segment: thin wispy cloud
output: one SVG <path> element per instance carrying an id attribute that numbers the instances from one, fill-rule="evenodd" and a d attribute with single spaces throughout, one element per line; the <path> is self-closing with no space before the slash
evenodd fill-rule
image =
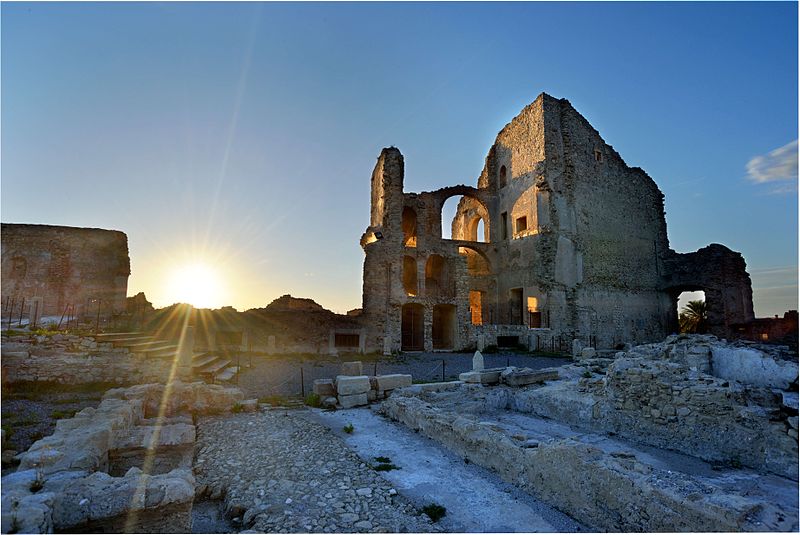
<path id="1" fill-rule="evenodd" d="M 798 178 L 798 140 L 794 140 L 786 145 L 776 149 L 767 154 L 751 158 L 746 167 L 749 180 L 757 184 L 763 184 L 767 183 L 771 185 L 770 193 L 788 193 L 796 191 Z"/>

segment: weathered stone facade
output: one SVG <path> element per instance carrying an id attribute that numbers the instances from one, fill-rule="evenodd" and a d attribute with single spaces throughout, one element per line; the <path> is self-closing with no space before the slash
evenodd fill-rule
<path id="1" fill-rule="evenodd" d="M 360 242 L 365 251 L 363 298 L 364 319 L 371 328 L 366 340 L 366 351 L 457 349 L 499 343 L 498 337 L 516 337 L 521 344 L 530 345 L 532 340 L 577 339 L 600 348 L 613 348 L 626 342 L 638 343 L 660 339 L 677 329 L 677 298 L 682 291 L 705 290 L 708 305 L 710 333 L 727 336 L 731 325 L 753 319 L 751 283 L 741 255 L 716 244 L 686 255 L 669 249 L 661 190 L 643 170 L 629 167 L 567 100 L 541 95 L 498 133 L 476 187 L 456 186 L 419 194 L 403 192 L 404 160 L 398 148 L 384 148 L 373 171 L 371 221 Z M 445 200 L 462 195 L 452 227 L 452 239 L 442 239 L 441 211 Z"/>
<path id="2" fill-rule="evenodd" d="M 99 309 L 104 316 L 125 311 L 127 287 L 130 265 L 126 235 L 119 231 L 44 225 L 6 224 L 2 226 L 2 290 L 4 315 L 14 301 L 16 311 L 25 302 L 24 313 L 38 316 L 63 314 L 69 305 L 73 306 L 73 315 L 95 315 Z"/>

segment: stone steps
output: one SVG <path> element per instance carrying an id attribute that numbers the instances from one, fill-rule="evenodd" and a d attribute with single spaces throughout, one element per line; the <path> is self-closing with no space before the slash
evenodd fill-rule
<path id="1" fill-rule="evenodd" d="M 218 357 L 214 355 L 207 353 L 202 353 L 193 356 L 192 365 L 193 368 L 200 368 L 218 359 Z"/>
<path id="2" fill-rule="evenodd" d="M 115 340 L 128 338 L 136 336 L 146 336 L 146 333 L 140 332 L 129 332 L 127 333 L 104 333 L 98 334 L 94 336 L 95 340 L 99 342 L 106 342 Z"/>
<path id="3" fill-rule="evenodd" d="M 147 342 L 151 342 L 152 340 L 151 336 L 143 335 L 145 336 L 140 336 L 123 338 L 119 338 L 111 340 L 112 344 L 116 347 L 128 347 L 137 344 Z"/>
<path id="4" fill-rule="evenodd" d="M 214 376 L 221 370 L 228 366 L 232 362 L 229 360 L 221 358 L 218 358 L 206 365 L 195 369 L 195 373 L 202 374 L 209 374 Z"/>
<path id="5" fill-rule="evenodd" d="M 229 367 L 224 369 L 221 373 L 217 374 L 214 378 L 218 381 L 229 381 L 237 374 L 239 370 L 237 366 L 232 366 L 234 367 Z"/>

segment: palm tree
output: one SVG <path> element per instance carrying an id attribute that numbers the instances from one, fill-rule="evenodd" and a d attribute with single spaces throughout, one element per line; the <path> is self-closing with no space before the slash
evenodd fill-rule
<path id="1" fill-rule="evenodd" d="M 701 300 L 697 300 L 688 302 L 679 315 L 679 325 L 681 333 L 704 333 L 706 329 L 707 315 L 706 302 Z"/>

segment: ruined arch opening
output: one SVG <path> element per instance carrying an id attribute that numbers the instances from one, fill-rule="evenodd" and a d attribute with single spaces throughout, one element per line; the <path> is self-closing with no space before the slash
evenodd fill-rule
<path id="1" fill-rule="evenodd" d="M 417 247 L 417 215 L 415 210 L 409 207 L 404 207 L 402 214 L 403 245 L 406 247 Z"/>
<path id="2" fill-rule="evenodd" d="M 432 326 L 432 341 L 434 350 L 449 350 L 454 348 L 456 325 L 456 307 L 453 305 L 434 305 L 433 309 Z"/>
<path id="3" fill-rule="evenodd" d="M 485 256 L 475 249 L 468 247 L 459 247 L 458 251 L 463 256 L 464 256 L 467 263 L 467 271 L 469 276 L 480 276 L 491 275 L 492 269 L 490 262 Z"/>
<path id="4" fill-rule="evenodd" d="M 498 179 L 499 187 L 502 188 L 506 186 L 507 184 L 507 169 L 505 165 L 501 165 L 501 166 L 498 173 Z"/>
<path id="5" fill-rule="evenodd" d="M 443 256 L 436 254 L 431 254 L 427 261 L 425 268 L 425 286 L 427 297 L 446 298 L 454 297 L 455 292 L 454 278 L 452 278 L 447 260 Z"/>
<path id="6" fill-rule="evenodd" d="M 410 256 L 404 256 L 403 261 L 402 281 L 404 290 L 408 296 L 416 296 L 418 293 L 418 284 L 417 263 L 415 258 Z"/>
<path id="7" fill-rule="evenodd" d="M 677 320 L 678 332 L 685 333 L 705 333 L 708 329 L 708 313 L 706 303 L 706 293 L 702 290 L 687 290 L 679 293 L 676 298 L 677 306 Z"/>
<path id="8" fill-rule="evenodd" d="M 401 351 L 422 351 L 424 348 L 424 307 L 419 304 L 410 303 L 402 306 L 401 311 Z"/>
<path id="9" fill-rule="evenodd" d="M 442 223 L 442 239 L 482 242 L 486 243 L 490 241 L 489 214 L 484 204 L 476 198 L 469 195 L 455 195 L 448 198 L 443 202 L 440 214 Z"/>

